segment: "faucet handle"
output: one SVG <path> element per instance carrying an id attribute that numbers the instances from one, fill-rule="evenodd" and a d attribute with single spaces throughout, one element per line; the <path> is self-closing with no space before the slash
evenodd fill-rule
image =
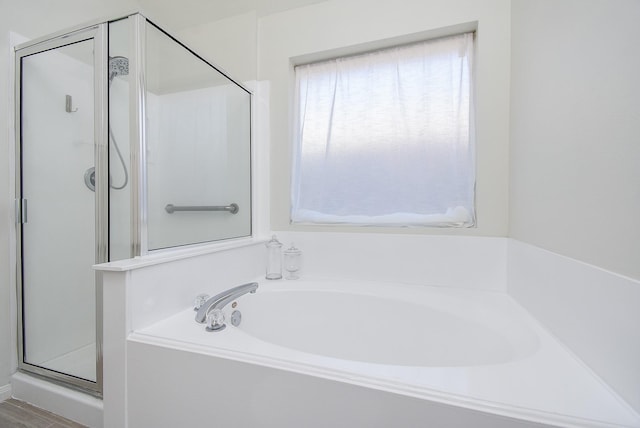
<path id="1" fill-rule="evenodd" d="M 198 311 L 210 297 L 208 294 L 203 293 L 196 296 L 194 303 L 194 311 Z"/>
<path id="2" fill-rule="evenodd" d="M 206 321 L 207 326 L 206 329 L 208 331 L 220 331 L 226 328 L 224 312 L 220 309 L 215 309 L 207 314 Z"/>

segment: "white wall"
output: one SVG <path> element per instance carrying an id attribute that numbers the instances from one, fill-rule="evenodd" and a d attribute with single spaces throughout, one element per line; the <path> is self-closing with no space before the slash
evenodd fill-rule
<path id="1" fill-rule="evenodd" d="M 219 66 L 224 72 L 229 74 L 233 79 L 241 83 L 256 80 L 257 72 L 257 16 L 255 10 L 247 13 L 241 14 L 217 21 L 185 28 L 178 31 L 176 36 L 199 54 L 212 61 L 215 66 Z"/>
<path id="2" fill-rule="evenodd" d="M 546 0 L 538 1 L 514 0 L 512 4 L 511 139 L 510 237 L 637 279 L 640 278 L 640 123 L 640 58 L 638 47 L 637 24 L 640 20 L 640 2 L 633 0 Z"/>
<path id="3" fill-rule="evenodd" d="M 11 154 L 9 147 L 9 103 L 4 100 L 8 100 L 10 87 L 9 80 L 9 32 L 5 30 L 7 24 L 5 20 L 6 16 L 3 12 L 0 17 L 0 40 L 0 100 L 3 100 L 0 104 L 0 273 L 0 385 L 0 400 L 6 397 L 10 374 L 14 369 L 14 346 L 12 346 L 12 316 L 14 312 L 11 305 L 14 301 L 12 294 L 10 269 L 13 269 L 9 260 L 10 255 L 9 234 L 12 223 L 12 217 L 9 210 L 9 161 Z"/>
<path id="4" fill-rule="evenodd" d="M 640 61 L 636 29 L 640 16 L 640 2 L 632 0 L 537 0 L 512 0 L 512 13 L 510 234 L 508 288 L 510 294 L 638 411 L 640 407 L 640 339 L 638 309 L 640 302 L 640 180 Z"/>
<path id="5" fill-rule="evenodd" d="M 473 235 L 506 236 L 508 224 L 508 177 L 509 39 L 510 3 L 506 0 L 421 0 L 372 1 L 358 0 L 334 0 L 265 17 L 259 20 L 258 78 L 271 84 L 271 131 L 272 229 L 277 230 L 314 230 L 367 231 L 366 228 L 329 228 L 289 225 L 290 121 L 291 58 L 299 56 L 423 32 L 449 26 L 477 21 L 478 25 L 476 82 L 477 88 L 477 203 L 478 227 L 474 229 L 413 229 L 391 228 L 374 230 L 401 233 L 448 233 Z"/>

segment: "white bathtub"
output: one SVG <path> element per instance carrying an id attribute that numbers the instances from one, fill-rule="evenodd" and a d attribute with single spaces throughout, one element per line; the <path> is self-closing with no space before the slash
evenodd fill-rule
<path id="1" fill-rule="evenodd" d="M 282 283 L 242 300 L 239 307 L 247 314 L 240 329 L 255 338 L 273 344 L 320 356 L 371 364 L 391 366 L 444 367 L 477 366 L 504 363 L 521 359 L 531 355 L 538 349 L 539 343 L 536 334 L 517 318 L 506 300 L 499 302 L 491 295 L 493 306 L 478 302 L 484 295 L 477 293 L 452 293 L 432 289 L 430 295 L 426 296 L 423 289 L 404 285 L 377 284 L 374 291 L 367 283 L 334 284 L 330 286 L 318 282 L 302 283 Z"/>
<path id="2" fill-rule="evenodd" d="M 429 426 L 518 427 L 546 425 L 569 426 L 640 426 L 636 415 L 506 295 L 499 293 L 400 284 L 301 280 L 297 281 L 261 281 L 257 293 L 240 297 L 235 308 L 242 312 L 242 324 L 212 334 L 194 321 L 194 312 L 190 309 L 132 334 L 128 340 L 128 365 L 129 427 L 192 425 L 210 411 L 213 426 L 280 427 L 347 427 Z"/>

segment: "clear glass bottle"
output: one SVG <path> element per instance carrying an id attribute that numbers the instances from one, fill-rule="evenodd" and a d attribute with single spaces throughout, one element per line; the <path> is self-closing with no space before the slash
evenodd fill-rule
<path id="1" fill-rule="evenodd" d="M 266 244 L 267 250 L 267 258 L 266 275 L 266 279 L 271 280 L 276 280 L 282 278 L 282 244 L 277 240 L 276 235 L 273 235 L 271 240 Z"/>
<path id="2" fill-rule="evenodd" d="M 299 279 L 299 274 L 301 258 L 302 252 L 292 243 L 290 247 L 284 251 L 284 268 L 286 272 L 285 279 L 290 280 L 294 280 Z"/>

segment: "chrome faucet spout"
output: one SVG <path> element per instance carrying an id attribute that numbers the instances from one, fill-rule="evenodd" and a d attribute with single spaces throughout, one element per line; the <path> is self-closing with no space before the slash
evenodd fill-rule
<path id="1" fill-rule="evenodd" d="M 208 313 L 216 309 L 222 309 L 229 303 L 247 293 L 255 293 L 259 284 L 255 282 L 252 282 L 231 288 L 216 295 L 208 299 L 197 311 L 195 319 L 198 323 L 205 323 Z"/>

